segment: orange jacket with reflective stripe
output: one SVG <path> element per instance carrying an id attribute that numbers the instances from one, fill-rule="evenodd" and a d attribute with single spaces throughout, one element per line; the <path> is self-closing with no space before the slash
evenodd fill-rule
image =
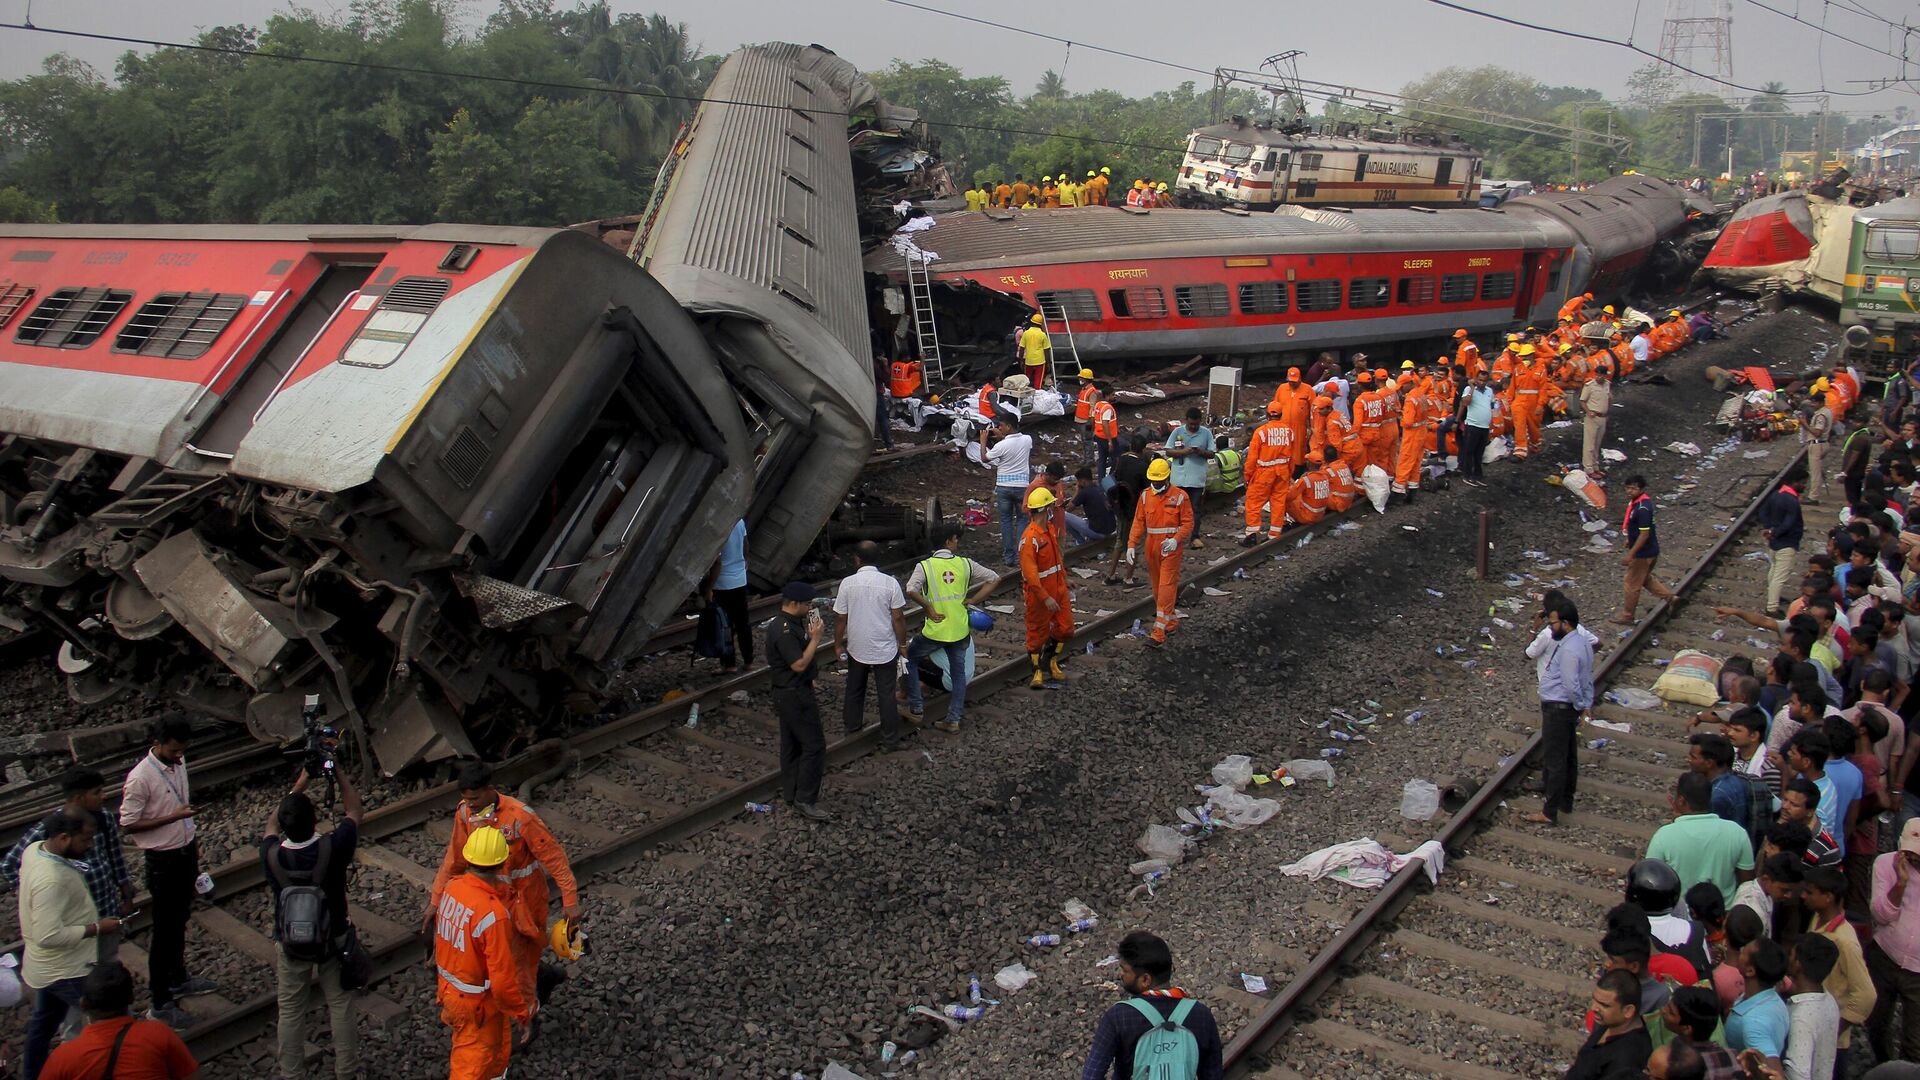
<path id="1" fill-rule="evenodd" d="M 1454 361 L 1456 365 L 1464 366 L 1470 380 L 1484 366 L 1478 348 L 1471 340 L 1463 339 L 1457 349 Z"/>
<path id="2" fill-rule="evenodd" d="M 1076 399 L 1075 412 L 1075 419 L 1082 422 L 1088 421 L 1091 417 L 1091 412 L 1095 398 L 1099 392 L 1096 386 L 1089 384 L 1081 389 Z"/>
<path id="3" fill-rule="evenodd" d="M 1386 417 L 1387 406 L 1384 391 L 1374 390 L 1362 394 L 1354 400 L 1354 406 L 1360 419 L 1359 426 L 1363 433 L 1380 428 Z"/>
<path id="4" fill-rule="evenodd" d="M 991 419 L 994 415 L 993 396 L 995 391 L 993 384 L 987 382 L 977 394 L 976 406 L 977 412 Z"/>
<path id="5" fill-rule="evenodd" d="M 1194 522 L 1191 503 L 1183 489 L 1169 485 L 1164 493 L 1157 492 L 1150 486 L 1142 493 L 1136 506 L 1134 524 L 1129 541 L 1129 547 L 1141 547 L 1143 538 L 1156 553 L 1160 542 L 1171 537 L 1184 544 L 1193 531 Z"/>
<path id="6" fill-rule="evenodd" d="M 1512 382 L 1513 395 L 1517 405 L 1529 409 L 1537 409 L 1540 404 L 1540 393 L 1548 382 L 1537 363 L 1526 365 L 1515 372 Z"/>
<path id="7" fill-rule="evenodd" d="M 1290 469 L 1296 459 L 1297 449 L 1294 444 L 1292 428 L 1285 423 L 1284 418 L 1275 417 L 1269 419 L 1253 432 L 1249 442 L 1243 468 L 1250 477 L 1275 468 Z"/>
<path id="8" fill-rule="evenodd" d="M 506 887 L 515 929 L 521 933 L 545 940 L 550 878 L 560 886 L 564 906 L 579 904 L 578 886 L 563 849 L 538 815 L 517 800 L 501 793 L 493 815 L 483 818 L 471 815 L 464 801 L 457 808 L 448 847 L 431 892 L 436 903 L 451 879 L 467 867 L 461 851 L 474 828 L 490 825 L 500 829 L 509 843 L 509 858 L 502 868 L 508 879 Z"/>
<path id="9" fill-rule="evenodd" d="M 1048 593 L 1058 598 L 1067 596 L 1068 588 L 1064 573 L 1059 536 L 1052 527 L 1030 519 L 1022 534 L 1020 545 L 1020 562 L 1023 586 L 1026 590 Z"/>
<path id="10" fill-rule="evenodd" d="M 1358 486 L 1347 461 L 1343 458 L 1329 464 L 1325 470 L 1329 483 L 1329 501 L 1347 500 L 1347 504 L 1358 495 Z M 1345 504 L 1338 507 L 1344 510 Z"/>
<path id="11" fill-rule="evenodd" d="M 1331 483 L 1327 470 L 1315 469 L 1304 474 L 1295 480 L 1290 490 L 1289 506 L 1304 508 L 1306 515 L 1295 515 L 1303 524 L 1318 520 L 1326 513 L 1331 493 Z"/>
<path id="12" fill-rule="evenodd" d="M 512 1018 L 523 1020 L 529 1015 L 531 1004 L 523 999 L 510 944 L 510 915 L 501 894 L 506 889 L 464 872 L 436 893 L 434 951 L 437 970 L 437 997 L 443 1003 L 491 1001 L 494 1006 Z"/>
<path id="13" fill-rule="evenodd" d="M 1094 405 L 1091 411 L 1094 437 L 1098 439 L 1116 439 L 1118 434 L 1117 411 L 1112 404 L 1103 400 Z"/>

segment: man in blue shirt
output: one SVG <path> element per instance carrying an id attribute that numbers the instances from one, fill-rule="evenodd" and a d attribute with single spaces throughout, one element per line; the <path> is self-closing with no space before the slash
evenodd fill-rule
<path id="1" fill-rule="evenodd" d="M 1653 502 L 1646 490 L 1647 485 L 1644 476 L 1635 475 L 1626 481 L 1625 489 L 1629 502 L 1621 530 L 1628 547 L 1621 564 L 1626 568 L 1622 611 L 1611 619 L 1614 623 L 1631 626 L 1636 620 L 1639 597 L 1643 588 L 1659 599 L 1670 601 L 1676 597 L 1673 591 L 1652 576 L 1660 551 L 1655 527 Z"/>
<path id="2" fill-rule="evenodd" d="M 1725 734 L 1702 732 L 1690 736 L 1687 761 L 1689 770 L 1707 778 L 1711 785 L 1710 808 L 1715 815 L 1737 824 L 1744 830 L 1751 826 L 1746 781 L 1732 770 L 1735 754 L 1730 740 Z"/>
<path id="3" fill-rule="evenodd" d="M 1796 489 L 1784 484 L 1761 503 L 1757 514 L 1771 557 L 1767 581 L 1765 613 L 1771 618 L 1783 618 L 1782 598 L 1797 566 L 1799 546 L 1803 536 L 1803 519 L 1799 497 Z"/>
<path id="4" fill-rule="evenodd" d="M 1819 722 L 1814 721 L 1794 736 L 1790 744 L 1788 760 L 1800 776 L 1812 782 L 1820 794 L 1816 813 L 1824 830 L 1833 837 L 1843 856 L 1853 808 L 1859 798 L 1861 787 L 1858 768 L 1840 757 L 1831 756 L 1831 742 Z"/>
<path id="5" fill-rule="evenodd" d="M 1780 946 L 1767 937 L 1761 937 L 1743 947 L 1735 956 L 1733 964 L 1743 977 L 1743 994 L 1727 1013 L 1723 1029 L 1726 1046 L 1737 1054 L 1748 1049 L 1756 1050 L 1769 1064 L 1778 1067 L 1785 1052 L 1790 1025 L 1788 1007 L 1775 987 L 1787 973 L 1787 958 Z"/>
<path id="6" fill-rule="evenodd" d="M 1585 636 L 1577 632 L 1580 618 L 1573 602 L 1565 600 L 1547 607 L 1547 623 L 1554 641 L 1538 676 L 1542 716 L 1543 788 L 1543 810 L 1527 815 L 1524 820 L 1538 824 L 1555 824 L 1559 813 L 1572 811 L 1578 771 L 1576 729 L 1580 714 L 1591 707 L 1593 700 L 1592 649 Z"/>
<path id="7" fill-rule="evenodd" d="M 1488 384 L 1486 370 L 1483 366 L 1474 371 L 1468 387 L 1460 395 L 1456 416 L 1460 425 L 1458 441 L 1458 465 L 1464 483 L 1483 488 L 1483 458 L 1489 440 L 1493 414 L 1494 392 Z"/>
<path id="8" fill-rule="evenodd" d="M 720 669 L 722 674 L 736 673 L 742 665 L 751 667 L 753 660 L 753 642 L 748 610 L 747 569 L 747 529 L 745 520 L 737 522 L 725 541 L 716 561 L 710 570 L 703 591 L 706 601 L 719 607 L 726 614 L 735 648 L 735 658 Z"/>
<path id="9" fill-rule="evenodd" d="M 1173 430 L 1167 437 L 1165 445 L 1172 471 L 1171 484 L 1184 490 L 1191 501 L 1195 529 L 1188 547 L 1197 550 L 1203 548 L 1200 529 L 1207 476 L 1207 463 L 1215 454 L 1214 435 L 1203 424 L 1203 411 L 1197 407 L 1187 411 L 1184 425 Z"/>

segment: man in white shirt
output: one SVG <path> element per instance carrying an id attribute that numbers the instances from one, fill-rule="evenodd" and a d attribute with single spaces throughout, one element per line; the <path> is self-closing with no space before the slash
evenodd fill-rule
<path id="1" fill-rule="evenodd" d="M 989 446 L 989 433 L 982 433 L 982 458 L 986 466 L 995 472 L 994 496 L 1001 527 L 1003 562 L 1008 567 L 1018 566 L 1019 535 L 1025 526 L 1026 511 L 1023 503 L 1031 472 L 1032 437 L 1018 431 L 1018 419 L 1003 411 L 996 419 L 991 432 L 992 440 Z"/>
<path id="2" fill-rule="evenodd" d="M 124 834 L 144 852 L 147 885 L 151 900 L 152 933 L 149 948 L 149 986 L 153 1004 L 147 1016 L 181 1029 L 191 1025 L 192 1017 L 176 1005 L 179 998 L 216 992 L 217 987 L 211 980 L 190 974 L 185 959 L 186 931 L 196 893 L 199 874 L 195 814 L 190 802 L 190 783 L 184 758 L 192 732 L 191 723 L 184 713 L 168 712 L 155 723 L 152 750 L 135 765 L 123 782 L 119 822 Z"/>
<path id="3" fill-rule="evenodd" d="M 901 733 L 895 690 L 900 645 L 908 639 L 903 616 L 905 597 L 899 583 L 879 569 L 880 549 L 873 541 L 863 541 L 853 549 L 857 571 L 842 583 L 834 601 L 836 652 L 849 660 L 843 707 L 845 730 L 850 736 L 864 727 L 865 696 L 869 678 L 873 682 L 880 715 L 881 748 L 888 753 L 900 748 Z"/>
<path id="4" fill-rule="evenodd" d="M 1639 323 L 1630 342 L 1630 347 L 1634 358 L 1636 370 L 1643 368 L 1649 362 L 1651 343 L 1646 323 Z"/>
<path id="5" fill-rule="evenodd" d="M 1839 959 L 1839 950 L 1832 940 L 1821 934 L 1809 932 L 1800 935 L 1794 947 L 1790 970 L 1790 986 L 1784 983 L 1782 991 L 1788 1000 L 1789 1028 L 1786 1049 L 1781 1061 L 1787 1080 L 1834 1080 L 1837 1034 L 1841 1025 L 1840 1009 L 1835 999 L 1821 987 Z"/>

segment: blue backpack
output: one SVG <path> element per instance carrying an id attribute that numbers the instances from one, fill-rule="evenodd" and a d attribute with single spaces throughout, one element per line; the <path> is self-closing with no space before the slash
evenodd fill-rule
<path id="1" fill-rule="evenodd" d="M 1127 1001 L 1147 1019 L 1151 1028 L 1136 1041 L 1130 1080 L 1197 1080 L 1200 1056 L 1197 1039 L 1184 1025 L 1195 1004 L 1194 998 L 1183 999 L 1164 1017 L 1154 1005 L 1144 998 L 1134 998 Z"/>

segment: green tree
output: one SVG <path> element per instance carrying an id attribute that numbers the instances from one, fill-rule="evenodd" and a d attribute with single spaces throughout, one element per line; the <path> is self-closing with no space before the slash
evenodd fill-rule
<path id="1" fill-rule="evenodd" d="M 53 204 L 35 198 L 15 187 L 0 187 L 0 221 L 12 223 L 53 223 L 59 220 L 56 209 Z"/>

